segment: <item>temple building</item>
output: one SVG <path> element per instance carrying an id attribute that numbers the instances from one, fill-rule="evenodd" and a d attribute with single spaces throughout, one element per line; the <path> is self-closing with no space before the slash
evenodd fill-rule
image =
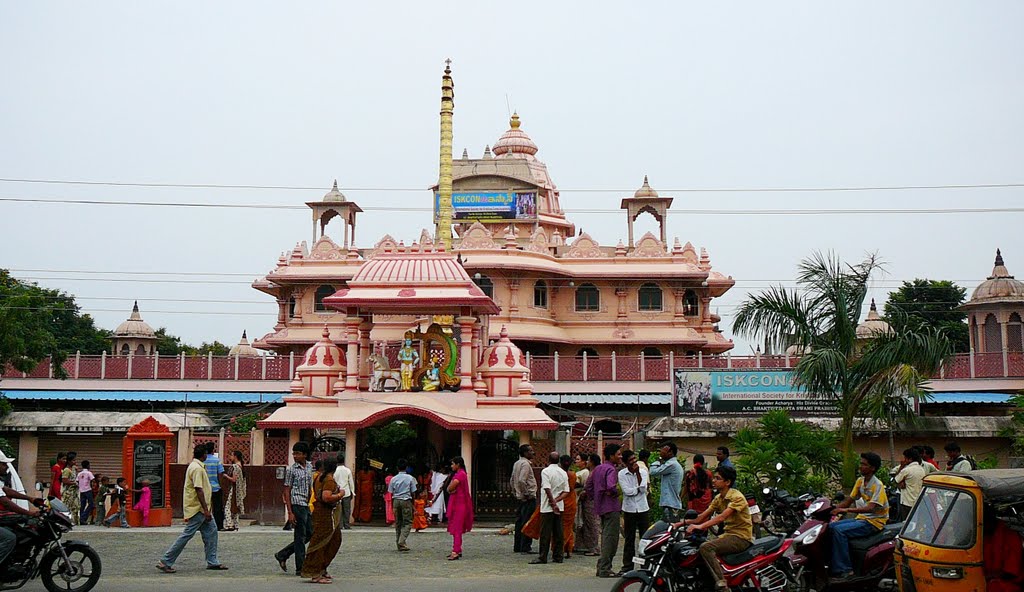
<path id="1" fill-rule="evenodd" d="M 989 277 L 975 289 L 969 301 L 960 307 L 968 314 L 970 342 L 971 351 L 978 354 L 1000 354 L 1004 356 L 1010 352 L 1024 352 L 1024 325 L 1021 320 L 1024 315 L 1024 282 L 1016 279 L 1009 272 L 1004 262 L 1001 251 L 997 249 L 993 270 Z"/>
<path id="2" fill-rule="evenodd" d="M 142 319 L 137 300 L 129 317 L 116 328 L 111 336 L 113 354 L 122 356 L 137 355 L 153 355 L 156 350 L 156 345 L 159 340 L 151 326 Z"/>

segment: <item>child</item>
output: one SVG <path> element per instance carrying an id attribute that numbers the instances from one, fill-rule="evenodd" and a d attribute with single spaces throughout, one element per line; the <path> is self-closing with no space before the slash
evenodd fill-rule
<path id="1" fill-rule="evenodd" d="M 89 524 L 97 524 L 102 522 L 106 516 L 106 510 L 108 506 L 107 498 L 110 494 L 109 479 L 107 476 L 98 473 L 94 481 L 95 485 L 94 495 L 96 507 Z"/>
<path id="2" fill-rule="evenodd" d="M 143 517 L 142 526 L 148 527 L 149 514 L 151 507 L 151 490 L 148 480 L 143 479 L 141 482 L 142 487 L 141 488 L 138 502 L 134 505 L 133 509 L 142 513 Z"/>
<path id="3" fill-rule="evenodd" d="M 414 500 L 414 511 L 412 528 L 417 532 L 426 529 L 428 526 L 428 522 L 425 510 L 428 500 L 428 492 L 422 488 L 417 495 L 417 499 Z"/>
<path id="4" fill-rule="evenodd" d="M 127 494 L 130 490 L 126 486 L 126 479 L 120 476 L 116 481 L 115 487 L 111 492 L 111 505 L 106 517 L 102 522 L 102 526 L 110 527 L 116 519 L 120 522 L 121 528 L 129 528 L 126 516 L 126 506 Z"/>

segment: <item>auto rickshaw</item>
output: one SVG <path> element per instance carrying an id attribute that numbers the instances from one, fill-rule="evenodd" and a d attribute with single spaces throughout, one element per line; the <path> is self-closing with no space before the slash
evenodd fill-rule
<path id="1" fill-rule="evenodd" d="M 1006 592 L 1024 590 L 1024 557 L 1022 533 L 1024 529 L 1024 470 L 1014 469 L 977 470 L 966 474 L 940 472 L 926 476 L 921 494 L 907 518 L 896 542 L 895 559 L 898 589 L 902 592 Z"/>

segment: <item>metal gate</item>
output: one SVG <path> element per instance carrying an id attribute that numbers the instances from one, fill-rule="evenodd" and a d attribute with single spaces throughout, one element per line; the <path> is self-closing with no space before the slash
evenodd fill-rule
<path id="1" fill-rule="evenodd" d="M 482 438 L 473 454 L 472 491 L 475 512 L 478 517 L 507 517 L 515 514 L 517 505 L 510 483 L 513 465 L 518 459 L 518 443 L 505 438 L 486 440 Z"/>

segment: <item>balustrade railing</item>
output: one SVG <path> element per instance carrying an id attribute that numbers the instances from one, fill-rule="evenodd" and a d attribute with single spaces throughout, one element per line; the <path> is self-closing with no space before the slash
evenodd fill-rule
<path id="1" fill-rule="evenodd" d="M 302 358 L 298 356 L 180 356 L 144 355 L 116 356 L 104 354 L 100 356 L 75 355 L 65 360 L 61 366 L 69 379 L 132 380 L 183 380 L 248 381 L 282 381 L 291 379 Z M 784 356 L 732 356 L 728 355 L 704 356 L 649 356 L 637 355 L 579 356 L 525 356 L 533 382 L 567 381 L 608 382 L 669 381 L 673 369 L 698 370 L 780 370 L 794 367 L 800 358 Z M 952 357 L 935 378 L 947 379 L 996 378 L 1024 378 L 1024 351 L 978 354 L 959 354 Z M 2 374 L 2 378 L 44 379 L 57 377 L 47 359 L 25 374 L 8 367 Z"/>

